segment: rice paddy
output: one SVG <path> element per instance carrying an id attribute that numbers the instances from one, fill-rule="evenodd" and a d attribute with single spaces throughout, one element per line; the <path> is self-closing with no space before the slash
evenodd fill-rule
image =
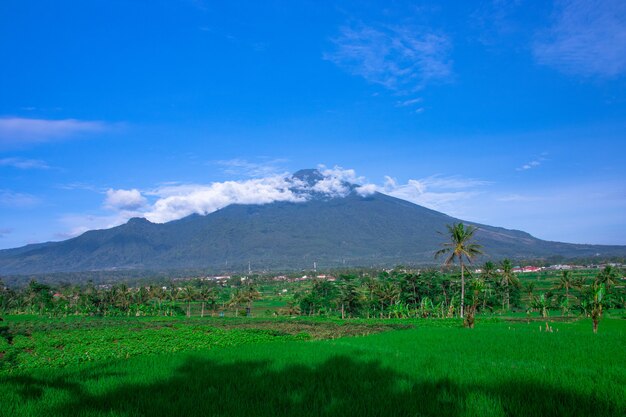
<path id="1" fill-rule="evenodd" d="M 197 416 L 357 416 L 626 416 L 626 319 L 604 319 L 598 334 L 590 332 L 590 319 L 547 323 L 552 331 L 545 332 L 545 322 L 507 321 L 503 319 L 479 319 L 476 329 L 464 329 L 460 320 L 351 320 L 345 321 L 291 319 L 187 319 L 155 320 L 128 318 L 103 322 L 96 319 L 49 321 L 39 318 L 8 318 L 9 327 L 15 334 L 11 345 L 3 347 L 0 399 L 2 416 L 167 416 L 176 415 Z"/>

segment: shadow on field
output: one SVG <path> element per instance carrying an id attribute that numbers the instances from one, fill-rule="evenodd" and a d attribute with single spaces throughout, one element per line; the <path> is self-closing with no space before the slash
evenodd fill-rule
<path id="1" fill-rule="evenodd" d="M 547 386 L 510 381 L 496 386 L 486 385 L 461 385 L 448 379 L 432 380 L 417 380 L 384 367 L 380 363 L 360 361 L 344 356 L 333 357 L 315 367 L 297 366 L 277 368 L 267 361 L 220 363 L 192 356 L 168 379 L 134 385 L 124 384 L 101 394 L 91 394 L 71 379 L 83 381 L 94 376 L 96 372 L 50 381 L 26 377 L 4 379 L 4 383 L 14 384 L 13 389 L 19 392 L 16 386 L 25 384 L 33 389 L 20 392 L 25 400 L 37 397 L 44 388 L 67 390 L 69 401 L 46 411 L 46 415 L 76 416 L 81 415 L 152 416 L 359 416 L 515 416 L 623 416 L 625 410 L 614 404 Z"/>

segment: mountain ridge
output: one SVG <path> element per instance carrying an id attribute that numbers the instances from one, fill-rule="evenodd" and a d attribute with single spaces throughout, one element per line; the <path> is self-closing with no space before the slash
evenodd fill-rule
<path id="1" fill-rule="evenodd" d="M 321 267 L 392 265 L 400 263 L 434 263 L 433 254 L 447 238 L 439 233 L 446 231 L 446 225 L 460 220 L 428 208 L 378 192 L 363 195 L 357 192 L 358 185 L 347 183 L 345 195 L 333 198 L 314 189 L 325 177 L 316 170 L 300 170 L 293 177 L 302 193 L 309 192 L 306 201 L 298 202 L 280 201 L 264 204 L 232 204 L 205 215 L 195 214 L 165 223 L 154 223 L 140 217 L 130 219 L 127 223 L 109 229 L 93 230 L 65 241 L 42 243 L 0 251 L 0 274 L 26 274 L 46 272 L 72 272 L 115 269 L 145 269 L 222 268 L 253 262 L 257 268 L 272 270 L 310 268 L 314 261 Z M 573 244 L 540 240 L 526 232 L 468 222 L 463 223 L 479 226 L 476 238 L 490 258 L 545 258 L 551 256 L 578 257 L 607 256 L 625 256 L 626 246 Z"/>

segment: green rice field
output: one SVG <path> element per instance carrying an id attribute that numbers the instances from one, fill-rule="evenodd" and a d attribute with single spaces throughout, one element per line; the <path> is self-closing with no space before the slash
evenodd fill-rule
<path id="1" fill-rule="evenodd" d="M 6 318 L 13 339 L 1 346 L 0 396 L 1 416 L 407 416 L 626 416 L 626 319 L 603 319 L 598 335 L 592 334 L 590 320 L 548 323 L 553 332 L 545 332 L 545 322 L 480 319 L 475 329 L 463 329 L 460 320 L 378 320 L 232 319 L 77 319 L 53 320 L 16 316 Z"/>

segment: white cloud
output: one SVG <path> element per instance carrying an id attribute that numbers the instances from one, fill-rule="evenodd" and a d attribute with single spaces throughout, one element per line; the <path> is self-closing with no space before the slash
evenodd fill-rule
<path id="1" fill-rule="evenodd" d="M 287 161 L 284 159 L 268 159 L 264 158 L 259 162 L 252 162 L 244 159 L 235 158 L 235 159 L 214 161 L 214 163 L 222 167 L 225 174 L 233 175 L 237 175 L 254 178 L 272 176 L 284 172 L 284 170 L 280 166 Z"/>
<path id="2" fill-rule="evenodd" d="M 113 219 L 109 217 L 88 217 L 89 224 L 117 224 L 130 217 L 141 216 L 153 222 L 161 223 L 182 218 L 194 213 L 208 214 L 232 204 L 265 204 L 282 201 L 295 202 L 305 202 L 316 193 L 321 193 L 328 197 L 342 197 L 351 192 L 351 184 L 359 185 L 365 179 L 356 175 L 355 171 L 338 167 L 330 168 L 321 165 L 319 168 L 324 178 L 311 186 L 286 174 L 236 181 L 215 182 L 210 184 L 167 184 L 152 190 L 141 192 L 137 189 L 129 190 L 120 190 L 108 189 L 104 207 L 119 211 L 119 217 Z M 366 185 L 357 189 L 358 194 L 365 195 L 374 193 L 374 185 Z"/>
<path id="3" fill-rule="evenodd" d="M 112 209 L 119 210 L 135 211 L 140 209 L 146 205 L 147 201 L 145 197 L 136 189 L 127 190 L 121 189 L 116 190 L 110 189 L 106 191 L 105 207 Z"/>
<path id="4" fill-rule="evenodd" d="M 36 197 L 30 194 L 24 193 L 15 192 L 11 190 L 4 189 L 0 189 L 0 206 L 12 208 L 25 208 L 32 207 L 39 204 L 40 200 Z"/>
<path id="5" fill-rule="evenodd" d="M 430 177 L 416 180 L 411 178 L 406 184 L 398 184 L 396 180 L 390 177 L 386 177 L 386 181 L 379 191 L 385 194 L 415 203 L 426 207 L 432 209 L 454 215 L 458 207 L 458 202 L 472 198 L 480 193 L 472 188 L 489 183 L 483 181 L 471 179 L 464 180 L 457 177 Z"/>
<path id="6" fill-rule="evenodd" d="M 622 75 L 626 72 L 626 3 L 622 0 L 599 0 L 595 1 L 581 0 L 558 1 L 553 26 L 543 34 L 534 46 L 534 55 L 539 63 L 554 67 L 564 72 L 586 76 L 612 77 Z"/>
<path id="7" fill-rule="evenodd" d="M 358 177 L 353 169 L 344 169 L 340 167 L 335 167 L 331 169 L 327 168 L 323 165 L 319 165 L 319 170 L 325 178 L 315 184 L 312 189 L 315 192 L 326 194 L 331 197 L 342 197 L 350 193 L 352 184 L 359 184 L 364 181 L 364 177 Z"/>
<path id="8" fill-rule="evenodd" d="M 377 190 L 378 187 L 374 184 L 366 184 L 356 188 L 355 191 L 361 196 L 365 197 L 374 194 Z"/>
<path id="9" fill-rule="evenodd" d="M 107 125 L 105 123 L 97 121 L 83 121 L 74 119 L 52 120 L 24 118 L 10 117 L 0 118 L 0 145 L 16 145 L 32 143 L 38 143 L 64 139 L 83 134 L 100 132 L 106 129 Z"/>
<path id="10" fill-rule="evenodd" d="M 545 161 L 545 157 L 541 157 L 524 164 L 516 169 L 518 171 L 524 171 L 532 169 L 538 167 Z"/>
<path id="11" fill-rule="evenodd" d="M 430 33 L 407 26 L 383 26 L 377 27 L 361 25 L 345 26 L 340 29 L 340 35 L 333 40 L 335 50 L 324 57 L 352 74 L 360 76 L 372 83 L 381 85 L 390 90 L 408 94 L 418 91 L 428 84 L 448 80 L 452 75 L 452 65 L 449 57 L 450 43 L 447 37 L 441 34 Z"/>
<path id="12" fill-rule="evenodd" d="M 7 158 L 0 159 L 0 166 L 7 166 L 16 168 L 21 169 L 48 169 L 50 168 L 46 162 L 41 160 L 28 159 L 13 157 Z"/>
<path id="13" fill-rule="evenodd" d="M 415 99 L 410 99 L 399 101 L 396 104 L 397 107 L 405 107 L 413 105 L 419 103 L 423 101 L 422 98 L 413 98 Z"/>
<path id="14" fill-rule="evenodd" d="M 150 221 L 160 223 L 178 219 L 194 213 L 207 214 L 232 204 L 265 204 L 278 201 L 287 201 L 296 202 L 305 201 L 306 197 L 293 192 L 291 188 L 295 185 L 284 176 L 274 176 L 265 178 L 237 181 L 216 182 L 208 185 L 198 185 L 188 184 L 168 186 L 154 190 L 148 194 L 158 197 L 156 201 L 143 215 Z"/>
<path id="15" fill-rule="evenodd" d="M 13 230 L 9 228 L 0 228 L 0 238 L 3 238 L 8 235 L 12 233 Z"/>

